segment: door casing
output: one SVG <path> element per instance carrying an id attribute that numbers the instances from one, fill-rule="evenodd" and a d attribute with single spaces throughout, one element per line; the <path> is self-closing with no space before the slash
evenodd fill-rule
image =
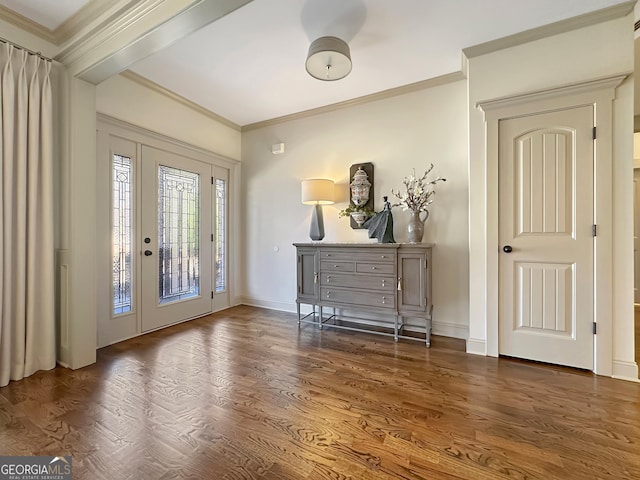
<path id="1" fill-rule="evenodd" d="M 498 184 L 499 120 L 508 118 L 586 105 L 594 106 L 597 135 L 594 157 L 594 220 L 600 231 L 595 239 L 594 284 L 594 318 L 599 327 L 594 343 L 594 372 L 601 375 L 612 376 L 614 363 L 612 323 L 613 311 L 613 276 L 612 272 L 613 256 L 612 182 L 613 134 L 613 102 L 617 88 L 628 75 L 617 75 L 611 77 L 545 90 L 478 102 L 475 106 L 484 113 L 486 154 L 485 162 L 484 219 L 485 226 L 483 256 L 480 272 L 484 280 L 483 305 L 479 306 L 484 313 L 485 327 L 484 354 L 498 357 L 498 307 L 499 303 L 498 260 L 499 251 L 498 232 Z M 479 341 L 474 339 L 474 351 L 478 352 Z"/>

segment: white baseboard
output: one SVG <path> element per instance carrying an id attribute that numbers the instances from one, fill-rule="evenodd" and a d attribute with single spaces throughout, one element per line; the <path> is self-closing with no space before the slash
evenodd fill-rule
<path id="1" fill-rule="evenodd" d="M 468 336 L 468 326 L 444 322 L 432 321 L 432 333 L 435 335 L 448 337 L 466 340 Z"/>
<path id="2" fill-rule="evenodd" d="M 281 302 L 242 296 L 237 298 L 240 304 L 288 312 L 296 312 L 296 303 Z M 432 324 L 432 333 L 435 335 L 461 339 L 467 339 L 468 326 L 435 321 Z M 388 316 L 367 313 L 365 318 L 361 318 L 362 312 L 354 310 L 347 310 L 339 312 L 349 316 L 353 316 L 366 323 L 367 317 L 371 319 L 371 325 L 379 325 L 376 321 L 388 319 Z M 408 331 L 424 332 L 424 320 L 420 325 L 409 323 L 405 324 L 405 329 Z M 311 312 L 311 306 L 307 305 L 301 305 L 301 313 L 307 314 Z"/>
<path id="3" fill-rule="evenodd" d="M 470 354 L 480 355 L 487 356 L 486 341 L 484 340 L 468 338 L 466 345 L 466 352 Z"/>
<path id="4" fill-rule="evenodd" d="M 296 312 L 296 303 L 291 303 L 275 301 L 263 299 L 259 299 L 250 297 L 241 296 L 237 298 L 239 304 L 263 308 L 282 311 L 287 312 Z M 309 313 L 311 310 L 309 307 Z"/>
<path id="5" fill-rule="evenodd" d="M 612 378 L 620 379 L 635 382 L 640 383 L 640 381 L 638 378 L 638 367 L 637 363 L 617 360 L 614 360 L 613 365 L 613 371 Z"/>

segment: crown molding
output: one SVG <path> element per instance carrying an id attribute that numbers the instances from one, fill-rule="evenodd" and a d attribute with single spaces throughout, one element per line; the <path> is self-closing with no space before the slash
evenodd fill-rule
<path id="1" fill-rule="evenodd" d="M 384 99 L 466 79 L 465 75 L 461 72 L 456 72 L 426 80 L 360 97 L 330 105 L 246 125 L 242 127 L 228 119 L 142 76 L 130 70 L 120 72 L 121 76 L 137 83 L 147 88 L 171 99 L 195 111 L 235 130 L 243 132 L 290 121 L 313 116 Z"/>
<path id="2" fill-rule="evenodd" d="M 463 54 L 467 59 L 488 54 L 494 52 L 570 31 L 626 16 L 633 11 L 636 1 L 637 0 L 633 0 L 599 10 L 563 20 L 539 27 L 521 32 L 505 37 L 466 48 L 462 50 Z"/>
<path id="3" fill-rule="evenodd" d="M 67 66 L 70 75 L 76 76 L 90 83 L 97 84 L 115 74 L 122 72 L 137 61 L 159 51 L 204 26 L 213 22 L 254 0 L 139 0 L 131 5 L 130 0 L 120 0 L 92 25 L 87 25 L 76 35 L 61 46 L 61 50 L 55 59 Z M 110 21 L 102 21 L 110 16 L 114 19 Z"/>
<path id="4" fill-rule="evenodd" d="M 93 0 L 86 4 L 79 10 L 55 29 L 51 30 L 44 26 L 12 10 L 0 5 L 0 18 L 17 27 L 42 39 L 57 46 L 59 46 L 76 35 L 84 28 L 92 22 L 102 16 L 115 5 L 112 0 Z M 125 6 L 119 10 L 127 9 L 140 2 L 140 0 L 128 0 Z"/>
<path id="5" fill-rule="evenodd" d="M 95 18 L 89 23 L 82 26 L 74 36 L 62 44 L 56 59 L 64 64 L 69 64 L 106 42 L 116 37 L 126 29 L 133 26 L 147 15 L 155 11 L 165 0 L 119 0 L 113 2 L 109 9 L 104 13 L 102 18 Z"/>
<path id="6" fill-rule="evenodd" d="M 292 114 L 279 117 L 246 125 L 241 128 L 242 132 L 258 129 L 273 125 L 310 117 L 343 109 L 377 101 L 397 96 L 464 80 L 467 78 L 462 71 L 458 71 L 452 73 L 394 88 L 359 97 L 349 100 Z"/>
<path id="7" fill-rule="evenodd" d="M 111 0 L 93 0 L 86 4 L 72 16 L 66 20 L 53 31 L 56 40 L 55 44 L 59 45 L 67 41 L 80 32 L 86 26 L 94 20 L 104 15 L 115 3 Z M 129 8 L 140 0 L 130 0 L 124 8 Z"/>
<path id="8" fill-rule="evenodd" d="M 171 99 L 203 115 L 227 126 L 237 131 L 241 131 L 241 127 L 235 123 L 231 121 L 172 91 L 130 70 L 125 71 L 120 73 L 120 76 L 135 82 L 153 91 Z"/>
<path id="9" fill-rule="evenodd" d="M 5 21 L 48 42 L 57 45 L 55 33 L 42 25 L 12 10 L 0 5 L 0 18 Z"/>

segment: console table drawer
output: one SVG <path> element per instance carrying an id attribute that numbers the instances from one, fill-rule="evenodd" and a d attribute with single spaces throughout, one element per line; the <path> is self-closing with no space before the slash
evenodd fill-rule
<path id="1" fill-rule="evenodd" d="M 333 273 L 321 273 L 321 286 L 348 287 L 364 289 L 369 289 L 393 292 L 397 287 L 397 282 L 395 276 L 372 276 L 356 275 Z"/>
<path id="2" fill-rule="evenodd" d="M 384 335 L 393 335 L 394 339 L 405 338 L 414 340 L 419 338 L 402 333 L 405 326 L 404 317 L 421 318 L 425 321 L 425 345 L 430 346 L 430 338 L 433 306 L 431 298 L 431 256 L 432 244 L 381 244 L 317 243 L 294 243 L 297 250 L 297 304 L 298 326 L 302 322 L 317 325 L 320 329 L 327 327 L 357 331 L 367 331 Z M 363 328 L 369 324 L 365 318 L 352 314 L 361 310 L 371 312 L 383 317 L 391 317 L 393 323 L 387 322 L 394 329 L 392 334 L 376 329 Z M 312 305 L 311 313 L 303 315 L 300 308 L 301 304 Z M 323 312 L 323 308 L 333 308 L 333 313 L 328 316 Z M 348 320 L 349 324 L 341 324 L 341 319 Z"/>
<path id="3" fill-rule="evenodd" d="M 383 308 L 395 309 L 395 293 L 363 291 L 348 289 L 336 289 L 328 287 L 321 287 L 321 293 L 320 298 L 323 303 L 329 302 L 334 303 L 348 304 L 360 306 L 365 306 Z"/>
<path id="4" fill-rule="evenodd" d="M 374 252 L 350 251 L 333 251 L 321 250 L 320 257 L 321 261 L 325 260 L 338 261 L 374 262 L 391 263 L 391 264 L 395 263 L 395 251 L 390 249 L 381 249 Z"/>
<path id="5" fill-rule="evenodd" d="M 383 264 L 361 263 L 356 263 L 356 272 L 359 273 L 380 274 L 393 275 L 395 272 L 395 264 Z"/>
<path id="6" fill-rule="evenodd" d="M 335 261 L 320 261 L 320 271 L 337 272 L 355 272 L 355 265 L 353 261 L 347 262 Z"/>

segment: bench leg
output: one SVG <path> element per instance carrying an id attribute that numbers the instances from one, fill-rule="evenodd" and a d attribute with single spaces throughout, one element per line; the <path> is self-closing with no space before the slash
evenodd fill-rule
<path id="1" fill-rule="evenodd" d="M 398 334 L 399 328 L 398 325 L 400 316 L 396 315 L 394 321 L 394 342 L 398 342 Z"/>
<path id="2" fill-rule="evenodd" d="M 430 341 L 432 325 L 432 321 L 431 319 L 427 319 L 426 322 L 426 346 L 427 348 L 430 347 L 431 342 Z"/>
<path id="3" fill-rule="evenodd" d="M 429 348 L 431 343 L 430 340 L 432 328 L 433 310 L 433 305 L 430 306 L 428 318 L 425 319 L 426 323 L 425 327 L 426 329 L 425 342 L 426 340 L 426 347 Z"/>

